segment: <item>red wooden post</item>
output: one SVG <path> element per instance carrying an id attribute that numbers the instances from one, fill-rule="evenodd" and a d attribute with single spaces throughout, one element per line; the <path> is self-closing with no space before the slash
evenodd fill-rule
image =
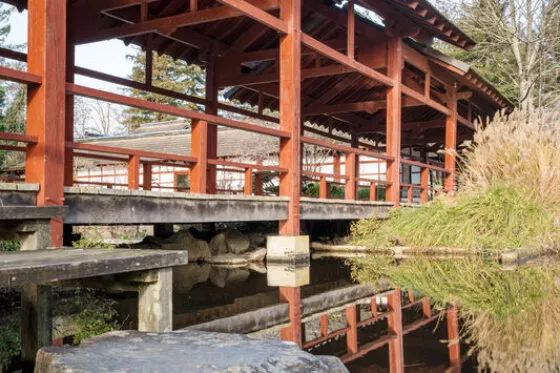
<path id="1" fill-rule="evenodd" d="M 74 95 L 67 95 L 65 103 L 65 142 L 74 142 Z M 64 167 L 64 186 L 72 186 L 73 184 L 74 173 L 73 164 L 73 149 L 67 148 L 65 146 Z M 75 48 L 71 42 L 67 40 L 67 46 L 66 51 L 67 55 L 66 64 L 66 82 L 74 83 Z"/>
<path id="2" fill-rule="evenodd" d="M 341 164 L 340 155 L 339 153 L 335 151 L 333 155 L 333 174 L 338 175 L 340 175 L 341 169 Z M 340 180 L 340 178 L 335 177 L 334 180 L 335 182 L 339 182 Z"/>
<path id="3" fill-rule="evenodd" d="M 128 189 L 135 189 L 133 190 L 139 189 L 140 179 L 140 159 L 138 155 L 133 155 L 129 157 L 128 168 Z"/>
<path id="4" fill-rule="evenodd" d="M 354 59 L 355 57 L 355 23 L 354 4 L 354 0 L 348 0 L 347 9 L 347 54 L 349 58 Z"/>
<path id="5" fill-rule="evenodd" d="M 255 195 L 259 195 L 257 196 L 263 195 L 263 185 L 261 172 L 257 171 L 255 174 L 254 184 L 255 184 L 254 188 L 255 192 Z"/>
<path id="6" fill-rule="evenodd" d="M 407 202 L 408 204 L 412 204 L 413 200 L 413 190 L 412 186 L 408 186 L 407 191 Z"/>
<path id="7" fill-rule="evenodd" d="M 280 17 L 288 26 L 288 33 L 280 37 L 280 56 L 279 60 L 280 74 L 279 84 L 280 100 L 280 129 L 290 132 L 290 138 L 280 140 L 280 167 L 285 167 L 288 171 L 280 176 L 280 195 L 290 197 L 288 219 L 280 222 L 280 234 L 287 235 L 300 235 L 300 219 L 301 161 L 301 91 L 301 0 L 281 0 L 280 9 Z"/>
<path id="8" fill-rule="evenodd" d="M 427 298 L 426 298 L 422 300 L 423 313 L 424 317 L 428 318 L 431 317 L 431 309 L 430 300 Z"/>
<path id="9" fill-rule="evenodd" d="M 328 198 L 327 184 L 326 179 L 323 175 L 320 179 L 319 186 L 319 198 Z"/>
<path id="10" fill-rule="evenodd" d="M 208 156 L 207 149 L 208 143 L 207 139 L 208 133 L 208 125 L 206 121 L 192 120 L 191 141 L 191 155 L 197 158 L 197 162 L 193 166 L 190 173 L 191 179 L 191 192 L 196 193 L 207 193 L 207 176 Z"/>
<path id="11" fill-rule="evenodd" d="M 246 168 L 245 172 L 244 185 L 244 194 L 247 195 L 252 195 L 253 193 L 253 178 L 252 169 L 250 168 Z"/>
<path id="12" fill-rule="evenodd" d="M 451 113 L 446 117 L 445 130 L 445 147 L 446 151 L 445 156 L 445 169 L 449 172 L 445 175 L 444 184 L 444 188 L 445 192 L 453 192 L 455 187 L 456 169 L 456 158 L 457 128 L 457 95 L 455 87 L 451 86 L 449 88 L 448 107 Z"/>
<path id="13" fill-rule="evenodd" d="M 38 143 L 29 146 L 26 159 L 26 182 L 41 184 L 37 197 L 37 206 L 63 205 L 65 175 L 64 171 L 65 143 L 66 135 L 65 110 L 59 110 L 65 107 L 66 95 L 65 91 L 66 69 L 66 16 L 67 6 L 65 1 L 31 0 L 28 4 L 28 71 L 42 77 L 42 84 L 29 87 L 27 98 L 27 113 L 26 134 L 38 137 Z M 53 246 L 62 246 L 63 222 L 61 218 L 51 220 L 51 240 Z"/>
<path id="14" fill-rule="evenodd" d="M 301 348 L 303 343 L 301 316 L 301 296 L 299 287 L 280 287 L 280 301 L 289 303 L 289 313 L 290 325 L 281 330 L 281 336 L 282 340 L 291 341 L 295 343 Z"/>
<path id="15" fill-rule="evenodd" d="M 216 81 L 216 61 L 214 56 L 210 56 L 207 64 L 206 75 L 206 98 L 207 102 L 205 111 L 210 114 L 217 115 L 218 107 L 218 85 Z M 207 133 L 206 137 L 207 145 L 206 149 L 207 155 L 207 159 L 217 159 L 217 150 L 218 134 L 216 125 L 206 123 L 205 129 Z M 205 193 L 215 194 L 217 186 L 216 173 L 216 166 L 212 165 L 206 164 L 206 170 L 207 174 L 206 179 L 207 184 Z"/>
<path id="16" fill-rule="evenodd" d="M 461 368 L 460 345 L 460 338 L 459 334 L 458 317 L 457 308 L 454 304 L 446 313 L 448 334 L 449 351 L 449 355 L 450 365 L 454 368 L 454 372 L 460 372 Z"/>
<path id="17" fill-rule="evenodd" d="M 389 37 L 388 42 L 388 59 L 387 63 L 388 69 L 388 75 L 393 81 L 393 87 L 388 87 L 387 92 L 386 131 L 386 153 L 395 159 L 391 161 L 387 161 L 387 180 L 390 184 L 387 187 L 386 200 L 397 206 L 400 201 L 400 168 L 401 146 L 401 113 L 402 109 L 401 105 L 402 101 L 401 86 L 403 62 L 403 51 L 402 40 L 397 37 Z"/>
<path id="18" fill-rule="evenodd" d="M 356 200 L 356 163 L 357 158 L 356 154 L 352 152 L 353 153 L 346 153 L 345 166 L 345 172 L 347 177 L 345 187 L 345 200 Z"/>
<path id="19" fill-rule="evenodd" d="M 320 326 L 322 338 L 328 335 L 328 314 L 325 314 L 321 315 Z"/>
<path id="20" fill-rule="evenodd" d="M 346 334 L 347 340 L 347 350 L 349 354 L 356 354 L 358 351 L 358 333 L 357 326 L 358 318 L 357 305 L 351 305 L 346 308 L 346 318 L 348 330 Z"/>
<path id="21" fill-rule="evenodd" d="M 377 196 L 376 183 L 375 181 L 371 181 L 370 184 L 370 201 L 375 201 L 377 200 Z"/>
<path id="22" fill-rule="evenodd" d="M 404 373 L 404 356 L 403 339 L 402 320 L 401 297 L 401 292 L 399 289 L 395 289 L 388 297 L 388 303 L 391 309 L 391 313 L 388 318 L 388 325 L 389 331 L 397 337 L 389 342 L 389 353 L 390 373 Z"/>
<path id="23" fill-rule="evenodd" d="M 143 189 L 146 190 L 152 190 L 152 179 L 153 175 L 152 170 L 152 165 L 144 162 L 143 167 Z"/>
<path id="24" fill-rule="evenodd" d="M 377 315 L 377 302 L 375 297 L 371 299 L 371 312 L 373 317 L 376 317 Z"/>
<path id="25" fill-rule="evenodd" d="M 428 200 L 429 177 L 429 168 L 425 167 L 421 169 L 421 186 L 422 188 L 420 196 L 420 203 L 426 203 Z"/>
<path id="26" fill-rule="evenodd" d="M 430 98 L 431 97 L 430 93 L 431 89 L 431 72 L 429 71 L 428 70 L 425 74 L 424 97 Z"/>

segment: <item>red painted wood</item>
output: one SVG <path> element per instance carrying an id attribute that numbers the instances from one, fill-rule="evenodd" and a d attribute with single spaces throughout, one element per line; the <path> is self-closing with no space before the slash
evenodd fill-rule
<path id="1" fill-rule="evenodd" d="M 41 85 L 42 79 L 40 75 L 32 73 L 22 71 L 0 66 L 0 79 L 6 80 L 18 83 L 33 85 Z"/>
<path id="2" fill-rule="evenodd" d="M 208 132 L 208 122 L 197 120 L 193 120 L 191 134 L 191 154 L 197 158 L 197 161 L 191 169 L 191 178 L 190 180 L 191 192 L 196 193 L 207 193 L 207 169 L 208 165 L 207 150 L 208 142 L 207 138 Z"/>
<path id="3" fill-rule="evenodd" d="M 387 181 L 391 183 L 387 188 L 386 196 L 386 200 L 398 207 L 400 200 L 400 169 L 401 147 L 401 121 L 402 113 L 401 100 L 403 57 L 402 44 L 402 40 L 394 37 L 390 37 L 388 43 L 388 75 L 395 85 L 388 88 L 387 93 L 386 128 L 386 153 L 394 159 L 387 162 Z"/>
<path id="4" fill-rule="evenodd" d="M 420 203 L 424 203 L 428 202 L 429 180 L 429 169 L 425 167 L 421 169 L 421 176 L 420 174 L 421 182 L 421 186 L 422 188 L 420 196 Z"/>
<path id="5" fill-rule="evenodd" d="M 144 163 L 143 166 L 143 189 L 146 190 L 152 190 L 152 177 L 153 179 L 152 165 L 148 163 Z"/>
<path id="6" fill-rule="evenodd" d="M 388 327 L 390 332 L 397 337 L 389 341 L 389 355 L 390 373 L 404 373 L 404 359 L 403 336 L 402 314 L 401 305 L 401 291 L 398 288 L 388 295 L 388 303 L 391 309 L 391 313 L 388 319 Z"/>
<path id="7" fill-rule="evenodd" d="M 280 128 L 290 134 L 290 138 L 281 140 L 279 156 L 280 160 L 280 166 L 289 170 L 280 177 L 280 195 L 289 197 L 288 219 L 280 222 L 279 227 L 280 235 L 300 235 L 300 229 L 301 160 L 302 160 L 300 139 L 301 135 L 301 0 L 281 0 L 280 11 L 280 18 L 287 26 L 287 34 L 280 37 L 280 54 L 279 58 L 280 78 Z"/>
<path id="8" fill-rule="evenodd" d="M 63 139 L 65 138 L 65 110 L 58 109 L 65 106 L 66 50 L 66 2 L 62 1 L 38 0 L 30 0 L 28 4 L 28 73 L 42 78 L 40 80 L 33 78 L 33 82 L 38 84 L 30 85 L 28 91 L 26 134 L 37 138 L 39 142 L 29 147 L 26 159 L 26 182 L 40 184 L 40 189 L 37 195 L 37 204 L 41 206 L 46 205 L 62 205 L 64 198 L 64 162 L 65 148 Z M 51 223 L 51 241 L 54 246 L 62 246 L 62 219 L 53 219 Z M 30 75 L 24 75 L 26 80 Z"/>
<path id="9" fill-rule="evenodd" d="M 301 319 L 301 295 L 299 287 L 280 287 L 280 301 L 289 303 L 289 312 L 290 326 L 284 328 L 281 332 L 282 339 L 291 341 L 295 343 L 301 348 L 303 345 L 302 326 Z"/>
<path id="10" fill-rule="evenodd" d="M 358 331 L 357 327 L 358 317 L 357 305 L 353 304 L 353 305 L 346 307 L 346 319 L 348 330 L 346 335 L 347 339 L 347 350 L 348 354 L 356 354 L 358 351 Z"/>
<path id="11" fill-rule="evenodd" d="M 460 354 L 460 339 L 458 321 L 458 315 L 456 306 L 452 306 L 446 313 L 447 324 L 449 345 L 449 355 L 450 365 L 455 368 L 455 372 L 460 372 L 461 359 Z"/>
<path id="12" fill-rule="evenodd" d="M 445 168 L 448 172 L 444 180 L 444 190 L 449 193 L 454 191 L 456 179 L 456 153 L 455 155 L 457 144 L 457 95 L 455 87 L 449 87 L 449 97 L 447 102 L 448 104 L 450 113 L 446 116 L 445 133 Z"/>
<path id="13" fill-rule="evenodd" d="M 252 195 L 253 193 L 253 176 L 252 169 L 248 167 L 245 171 L 244 184 L 244 194 L 247 195 Z"/>
<path id="14" fill-rule="evenodd" d="M 135 190 L 139 189 L 140 181 L 140 157 L 137 155 L 131 155 L 129 159 L 128 166 L 128 189 L 133 189 Z"/>

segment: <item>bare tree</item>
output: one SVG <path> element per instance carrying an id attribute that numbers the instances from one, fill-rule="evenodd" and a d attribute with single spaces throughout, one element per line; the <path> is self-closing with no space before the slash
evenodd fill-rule
<path id="1" fill-rule="evenodd" d="M 525 111 L 544 103 L 553 101 L 558 94 L 559 76 L 560 21 L 560 0 L 474 0 L 461 0 L 462 7 L 465 11 L 460 24 L 467 33 L 478 36 L 477 41 L 485 53 L 497 53 L 505 48 L 512 54 L 515 67 L 512 78 L 517 90 L 517 97 L 520 108 Z M 493 68 L 498 69 L 504 68 L 498 62 Z"/>

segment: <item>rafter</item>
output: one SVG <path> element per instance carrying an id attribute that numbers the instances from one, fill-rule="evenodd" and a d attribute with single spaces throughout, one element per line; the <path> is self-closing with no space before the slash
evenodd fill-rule
<path id="1" fill-rule="evenodd" d="M 226 6 L 205 9 L 194 12 L 188 12 L 172 16 L 150 20 L 142 22 L 99 30 L 91 35 L 88 35 L 77 39 L 76 43 L 81 44 L 113 39 L 136 36 L 159 31 L 164 29 L 164 33 L 168 33 L 168 30 L 175 30 L 182 27 L 243 16 L 244 14 L 236 9 Z M 278 0 L 247 0 L 245 1 L 258 9 L 265 11 L 276 9 L 280 6 Z"/>

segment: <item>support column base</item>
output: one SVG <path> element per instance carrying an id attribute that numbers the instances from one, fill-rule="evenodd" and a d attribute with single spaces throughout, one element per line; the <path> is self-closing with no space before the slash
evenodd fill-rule
<path id="1" fill-rule="evenodd" d="M 291 263 L 296 264 L 309 263 L 310 257 L 310 251 L 309 236 L 299 235 L 301 236 L 267 236 L 267 262 L 272 263 Z"/>

